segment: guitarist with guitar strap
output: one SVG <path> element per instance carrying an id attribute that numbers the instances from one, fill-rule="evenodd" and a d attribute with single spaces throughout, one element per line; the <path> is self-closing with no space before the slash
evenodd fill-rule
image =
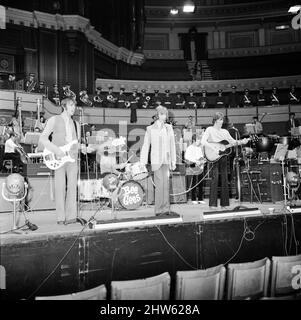
<path id="1" fill-rule="evenodd" d="M 207 128 L 204 133 L 201 142 L 204 148 L 204 153 L 207 161 L 212 163 L 213 167 L 211 172 L 210 195 L 209 201 L 209 205 L 212 209 L 217 208 L 218 192 L 218 185 L 219 173 L 221 177 L 221 195 L 220 206 L 224 209 L 229 206 L 229 187 L 227 163 L 227 156 L 229 152 L 227 154 L 227 149 L 231 146 L 238 144 L 246 144 L 248 141 L 248 139 L 238 140 L 233 139 L 228 130 L 222 128 L 224 119 L 223 113 L 217 112 L 213 117 L 213 125 Z"/>
<path id="2" fill-rule="evenodd" d="M 55 197 L 57 220 L 57 224 L 65 224 L 65 225 L 77 222 L 77 198 L 76 200 L 77 190 L 78 160 L 77 162 L 79 144 L 78 142 L 80 135 L 80 128 L 79 123 L 73 120 L 72 117 L 74 115 L 76 107 L 76 102 L 71 98 L 62 99 L 61 105 L 64 111 L 59 115 L 53 116 L 48 120 L 45 128 L 40 137 L 40 143 L 45 147 L 44 154 L 47 149 L 47 156 L 44 155 L 44 160 L 48 166 L 47 162 L 52 163 L 53 161 L 53 168 L 55 171 Z M 48 139 L 51 134 L 52 136 L 52 142 Z M 66 186 L 66 179 L 67 181 L 67 189 Z M 59 161 L 66 159 L 66 161 Z"/>

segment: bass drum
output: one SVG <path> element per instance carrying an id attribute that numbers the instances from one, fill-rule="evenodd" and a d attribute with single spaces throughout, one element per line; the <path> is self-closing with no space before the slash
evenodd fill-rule
<path id="1" fill-rule="evenodd" d="M 118 201 L 119 203 L 122 207 L 123 208 L 127 210 L 134 210 L 138 208 L 142 205 L 144 196 L 144 190 L 140 184 L 140 183 L 131 180 L 126 182 L 120 187 L 120 189 L 118 195 Z"/>

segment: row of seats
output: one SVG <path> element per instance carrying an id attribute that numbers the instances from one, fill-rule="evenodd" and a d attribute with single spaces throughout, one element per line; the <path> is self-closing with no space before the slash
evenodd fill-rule
<path id="1" fill-rule="evenodd" d="M 176 287 L 175 300 L 220 300 L 224 299 L 231 300 L 248 300 L 257 299 L 268 300 L 270 299 L 301 300 L 301 287 L 294 289 L 294 277 L 296 277 L 296 284 L 300 286 L 301 272 L 301 255 L 294 256 L 272 257 L 272 260 L 266 258 L 253 262 L 248 263 L 228 264 L 226 268 L 222 265 L 203 270 L 189 271 L 178 271 L 176 274 Z M 111 282 L 111 300 L 170 300 L 170 290 L 171 278 L 168 272 L 156 276 L 144 279 L 125 281 L 115 281 Z M 71 294 L 56 296 L 43 296 L 36 297 L 36 300 L 103 300 L 107 299 L 107 291 L 105 286 L 101 285 L 93 289 Z"/>
<path id="2" fill-rule="evenodd" d="M 208 59 L 208 65 L 210 69 L 214 80 L 239 79 L 274 77 L 282 76 L 297 75 L 301 73 L 301 67 L 299 62 L 301 55 L 300 51 L 295 53 L 277 54 L 257 56 L 245 57 L 222 58 Z"/>

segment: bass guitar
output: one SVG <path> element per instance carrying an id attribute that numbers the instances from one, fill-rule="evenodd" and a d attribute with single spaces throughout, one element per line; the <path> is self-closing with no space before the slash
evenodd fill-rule
<path id="1" fill-rule="evenodd" d="M 248 143 L 251 139 L 252 138 L 245 138 L 247 139 L 240 140 L 234 143 L 230 143 L 226 140 L 223 140 L 219 142 L 215 143 L 216 142 L 209 143 L 210 145 L 209 147 L 208 145 L 204 146 L 204 154 L 206 158 L 208 161 L 213 163 L 217 161 L 221 158 L 230 154 L 232 151 L 230 148 L 236 145 L 243 145 Z"/>
<path id="2" fill-rule="evenodd" d="M 65 154 L 63 158 L 58 158 L 54 153 L 45 148 L 43 152 L 43 160 L 45 164 L 48 168 L 52 170 L 56 170 L 60 168 L 66 163 L 70 163 L 75 162 L 75 159 L 70 152 L 73 145 L 77 144 L 78 142 L 77 140 L 73 140 L 73 141 L 66 145 L 59 147 L 64 153 Z"/>

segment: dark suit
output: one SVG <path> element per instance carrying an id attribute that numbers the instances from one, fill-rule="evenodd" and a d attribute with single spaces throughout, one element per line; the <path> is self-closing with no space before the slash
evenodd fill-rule
<path id="1" fill-rule="evenodd" d="M 299 127 L 300 124 L 298 120 L 296 119 L 291 119 L 293 120 L 289 119 L 291 120 L 287 121 L 286 126 L 286 130 L 290 135 L 291 133 L 291 129 L 294 127 Z"/>

